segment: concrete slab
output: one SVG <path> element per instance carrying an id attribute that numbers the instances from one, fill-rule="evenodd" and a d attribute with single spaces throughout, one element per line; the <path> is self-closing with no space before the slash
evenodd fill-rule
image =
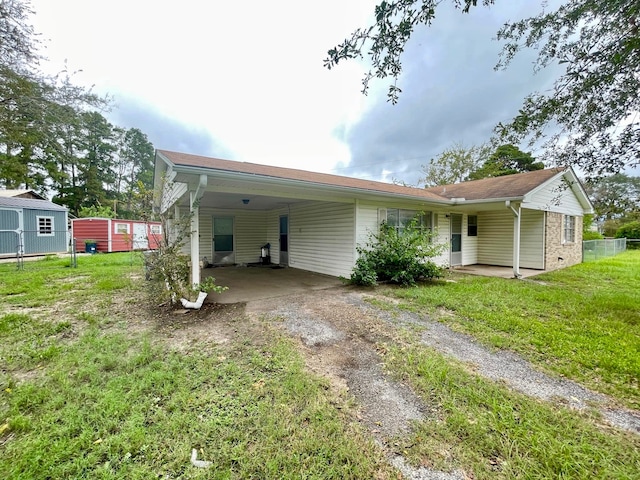
<path id="1" fill-rule="evenodd" d="M 272 267 L 262 267 L 228 266 L 202 269 L 202 277 L 214 276 L 216 284 L 230 287 L 227 291 L 220 294 L 213 293 L 209 294 L 207 301 L 225 304 L 245 302 L 303 293 L 307 291 L 326 289 L 342 285 L 341 281 L 336 277 L 329 276 L 292 268 Z"/>
<path id="2" fill-rule="evenodd" d="M 459 266 L 453 267 L 451 271 L 467 274 L 491 277 L 510 278 L 514 278 L 512 267 L 507 267 L 476 264 L 478 265 Z M 544 271 L 540 270 L 520 268 L 521 279 L 544 273 Z"/>

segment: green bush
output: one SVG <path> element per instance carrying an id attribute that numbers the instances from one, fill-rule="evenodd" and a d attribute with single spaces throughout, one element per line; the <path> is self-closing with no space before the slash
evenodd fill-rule
<path id="1" fill-rule="evenodd" d="M 441 252 L 444 246 L 433 244 L 434 235 L 417 228 L 417 218 L 400 231 L 394 227 L 383 224 L 378 234 L 371 234 L 367 244 L 363 247 L 357 247 L 358 257 L 350 278 L 351 283 L 368 286 L 374 285 L 379 281 L 388 281 L 406 286 L 413 285 L 420 279 L 430 279 L 442 276 L 443 269 L 430 260 Z"/>
<path id="2" fill-rule="evenodd" d="M 621 238 L 640 239 L 640 221 L 634 221 L 624 224 L 618 228 L 615 234 L 615 238 Z"/>
<path id="3" fill-rule="evenodd" d="M 597 232 L 589 230 L 590 231 L 584 231 L 583 234 L 583 241 L 604 239 L 603 235 Z"/>

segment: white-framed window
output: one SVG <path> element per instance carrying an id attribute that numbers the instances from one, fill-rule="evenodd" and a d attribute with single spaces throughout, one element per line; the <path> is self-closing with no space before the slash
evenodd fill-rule
<path id="1" fill-rule="evenodd" d="M 128 223 L 115 223 L 114 228 L 114 233 L 119 234 L 130 234 L 130 224 Z"/>
<path id="2" fill-rule="evenodd" d="M 160 225 L 159 225 L 154 224 L 150 225 L 150 233 L 153 235 L 161 235 L 162 233 L 162 226 Z"/>
<path id="3" fill-rule="evenodd" d="M 55 232 L 54 221 L 54 217 L 50 216 L 36 216 L 37 226 L 37 236 L 54 236 Z"/>
<path id="4" fill-rule="evenodd" d="M 419 212 L 414 210 L 396 209 L 386 209 L 386 224 L 395 228 L 400 232 L 410 224 L 414 218 L 418 215 L 416 227 L 423 231 L 431 231 L 432 227 L 431 222 L 431 212 Z"/>
<path id="5" fill-rule="evenodd" d="M 571 243 L 575 242 L 575 216 L 565 215 L 564 216 L 563 235 L 564 243 Z"/>

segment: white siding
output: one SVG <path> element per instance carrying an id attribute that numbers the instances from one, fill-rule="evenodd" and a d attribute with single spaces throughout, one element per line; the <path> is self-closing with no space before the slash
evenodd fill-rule
<path id="1" fill-rule="evenodd" d="M 292 205 L 290 210 L 289 223 L 289 266 L 330 275 L 348 277 L 354 264 L 354 237 L 355 205 L 338 203 L 313 203 L 302 205 Z"/>
<path id="2" fill-rule="evenodd" d="M 520 263 L 520 267 L 525 268 L 544 269 L 544 221 L 545 213 L 541 211 L 523 209 L 521 213 L 521 226 Z"/>
<path id="3" fill-rule="evenodd" d="M 437 232 L 437 237 L 433 240 L 438 244 L 445 245 L 441 254 L 433 259 L 439 265 L 446 266 L 450 265 L 450 220 L 446 213 L 442 212 L 434 214 L 434 226 Z"/>
<path id="4" fill-rule="evenodd" d="M 504 211 L 499 211 L 479 212 L 478 217 L 478 263 L 482 264 L 504 266 L 512 266 L 513 250 L 513 213 L 505 208 Z"/>
<path id="5" fill-rule="evenodd" d="M 565 180 L 561 177 L 533 193 L 526 201 L 523 205 L 527 208 L 550 211 L 560 213 L 577 216 L 582 216 L 584 212 L 583 208 L 572 190 Z"/>
<path id="6" fill-rule="evenodd" d="M 478 263 L 478 236 L 468 236 L 468 214 L 463 215 L 462 236 L 462 265 L 472 265 Z"/>
<path id="7" fill-rule="evenodd" d="M 513 266 L 513 232 L 514 218 L 513 213 L 505 208 L 505 211 L 481 212 L 478 216 L 478 263 L 482 264 L 504 266 Z M 544 212 L 522 209 L 521 217 L 520 268 L 544 269 Z"/>
<path id="8" fill-rule="evenodd" d="M 199 245 L 201 258 L 206 256 L 210 262 L 213 258 L 213 217 L 234 217 L 234 239 L 235 263 L 242 264 L 258 262 L 261 253 L 260 249 L 267 241 L 267 216 L 265 212 L 255 211 L 229 210 L 220 210 L 208 208 L 201 208 L 199 217 L 200 225 L 200 237 Z"/>
<path id="9" fill-rule="evenodd" d="M 370 239 L 370 235 L 378 232 L 379 225 L 378 220 L 378 208 L 376 205 L 368 204 L 359 204 L 357 207 L 356 241 L 358 246 L 365 246 Z"/>

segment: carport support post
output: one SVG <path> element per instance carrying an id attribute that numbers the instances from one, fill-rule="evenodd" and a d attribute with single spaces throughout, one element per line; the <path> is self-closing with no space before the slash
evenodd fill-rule
<path id="1" fill-rule="evenodd" d="M 197 203 L 195 200 L 195 192 L 190 192 L 190 203 L 191 225 L 190 250 L 191 250 L 191 270 L 192 284 L 195 285 L 200 283 L 199 247 L 199 208 Z"/>
<path id="2" fill-rule="evenodd" d="M 521 222 L 521 205 L 517 204 L 515 208 L 511 204 L 511 202 L 507 200 L 505 203 L 506 207 L 511 209 L 514 215 L 513 240 L 513 268 L 514 278 L 521 278 L 521 274 L 519 269 L 520 255 L 520 244 Z"/>
<path id="3" fill-rule="evenodd" d="M 207 175 L 202 174 L 199 178 L 199 182 L 195 191 L 190 191 L 191 235 L 191 240 L 190 244 L 191 256 L 191 270 L 192 284 L 195 285 L 199 284 L 201 279 L 199 246 L 199 202 L 203 195 L 208 181 Z"/>

